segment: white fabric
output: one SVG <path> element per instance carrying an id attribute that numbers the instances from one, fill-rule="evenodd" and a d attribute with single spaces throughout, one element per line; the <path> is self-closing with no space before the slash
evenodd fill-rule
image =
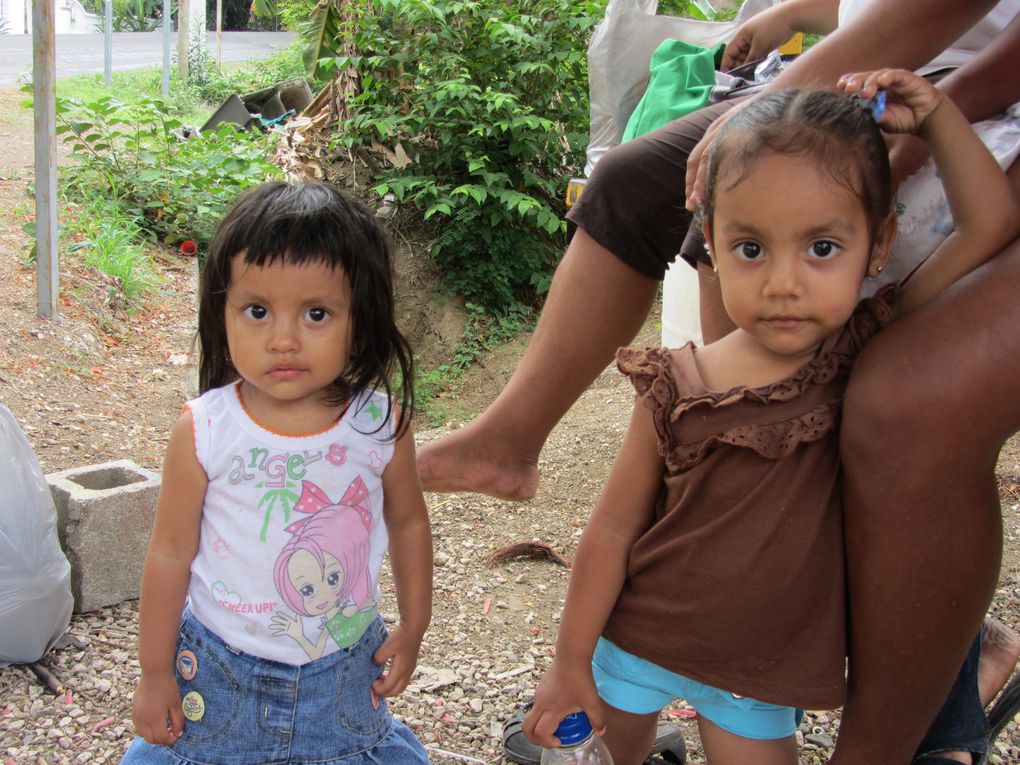
<path id="1" fill-rule="evenodd" d="M 278 626 L 299 623 L 307 643 L 321 645 L 321 655 L 328 655 L 340 647 L 325 631 L 326 617 L 345 618 L 340 612 L 359 612 L 360 622 L 369 622 L 378 603 L 378 577 L 388 541 L 382 514 L 384 495 L 380 476 L 393 455 L 392 416 L 384 423 L 388 410 L 386 397 L 372 391 L 359 394 L 338 423 L 322 433 L 298 437 L 277 434 L 256 423 L 243 407 L 235 384 L 210 391 L 187 404 L 193 416 L 198 460 L 209 479 L 202 519 L 199 551 L 192 565 L 188 595 L 192 613 L 232 647 L 262 658 L 299 666 L 319 656 Z M 310 535 L 313 527 L 328 534 L 319 548 L 346 562 L 341 580 L 360 583 L 342 603 L 331 602 L 314 615 L 299 614 L 273 576 L 286 544 L 299 535 Z M 350 546 L 362 541 L 361 553 Z M 290 555 L 281 566 L 287 573 Z"/>

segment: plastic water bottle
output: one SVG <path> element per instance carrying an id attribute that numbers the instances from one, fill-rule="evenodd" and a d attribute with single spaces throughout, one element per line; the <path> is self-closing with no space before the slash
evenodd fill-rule
<path id="1" fill-rule="evenodd" d="M 594 734 L 590 722 L 584 712 L 570 713 L 562 720 L 555 733 L 561 743 L 560 747 L 553 749 L 543 749 L 540 761 L 541 765 L 613 765 L 611 755 L 600 737 Z"/>

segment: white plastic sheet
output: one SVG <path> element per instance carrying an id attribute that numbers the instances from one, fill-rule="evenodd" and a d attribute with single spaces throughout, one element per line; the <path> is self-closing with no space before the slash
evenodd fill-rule
<path id="1" fill-rule="evenodd" d="M 44 475 L 32 448 L 9 410 L 0 404 L 0 666 L 12 663 L 30 663 L 39 660 L 67 630 L 72 610 L 72 598 L 70 586 L 70 566 L 59 544 L 56 509 Z"/>
<path id="2" fill-rule="evenodd" d="M 655 15 L 659 0 L 609 0 L 603 21 L 595 29 L 588 50 L 590 102 L 590 134 L 585 175 L 589 176 L 596 162 L 606 151 L 619 143 L 631 114 L 642 96 L 649 78 L 649 64 L 652 53 L 665 39 L 675 39 L 709 48 L 728 40 L 743 21 L 773 4 L 774 0 L 747 0 L 734 20 L 727 22 L 712 22 L 683 18 Z"/>

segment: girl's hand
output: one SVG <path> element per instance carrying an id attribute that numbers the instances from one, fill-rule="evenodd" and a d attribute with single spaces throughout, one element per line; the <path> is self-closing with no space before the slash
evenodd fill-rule
<path id="1" fill-rule="evenodd" d="M 886 92 L 886 103 L 884 111 L 878 121 L 882 129 L 889 133 L 902 133 L 922 135 L 926 121 L 941 104 L 945 96 L 922 77 L 905 70 L 885 69 L 877 71 L 842 75 L 836 86 L 848 94 L 856 94 L 865 99 L 873 99 L 881 89 Z"/>
<path id="2" fill-rule="evenodd" d="M 177 741 L 184 729 L 184 719 L 181 700 L 176 680 L 172 672 L 159 673 L 143 672 L 133 697 L 132 708 L 132 717 L 137 734 L 150 744 L 170 746 Z"/>
<path id="3" fill-rule="evenodd" d="M 302 624 L 299 619 L 291 617 L 285 614 L 278 612 L 272 618 L 269 627 L 270 632 L 275 636 L 285 635 L 290 637 L 295 640 L 299 641 L 305 637 L 303 631 Z"/>
<path id="4" fill-rule="evenodd" d="M 412 676 L 417 663 L 423 633 L 415 635 L 402 625 L 394 629 L 372 657 L 375 664 L 384 665 L 389 664 L 389 668 L 373 681 L 371 689 L 372 693 L 373 706 L 378 708 L 378 698 L 396 696 L 406 688 Z"/>
<path id="5" fill-rule="evenodd" d="M 533 743 L 548 748 L 559 746 L 555 731 L 565 716 L 573 712 L 584 711 L 597 735 L 603 735 L 606 729 L 604 703 L 599 697 L 589 664 L 585 667 L 565 667 L 562 662 L 555 660 L 540 682 L 535 694 L 533 707 L 524 719 L 522 728 L 527 738 Z"/>

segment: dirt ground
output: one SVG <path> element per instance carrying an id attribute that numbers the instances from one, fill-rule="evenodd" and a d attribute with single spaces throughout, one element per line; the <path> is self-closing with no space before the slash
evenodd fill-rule
<path id="1" fill-rule="evenodd" d="M 435 618 L 421 656 L 423 671 L 416 684 L 394 707 L 435 750 L 470 752 L 469 762 L 499 762 L 499 724 L 528 694 L 550 659 L 568 574 L 549 560 L 528 560 L 489 565 L 485 556 L 500 546 L 519 541 L 540 540 L 570 558 L 626 426 L 630 392 L 618 375 L 607 369 L 555 431 L 541 459 L 542 487 L 536 499 L 519 505 L 465 494 L 427 496 L 436 536 L 437 589 Z M 194 329 L 195 263 L 168 251 L 158 259 L 164 279 L 157 297 L 136 312 L 126 312 L 109 303 L 110 286 L 95 272 L 62 264 L 60 314 L 56 321 L 37 318 L 35 268 L 27 264 L 23 226 L 35 212 L 26 188 L 31 182 L 32 142 L 31 113 L 17 106 L 23 95 L 0 90 L 0 284 L 5 285 L 0 314 L 0 402 L 10 408 L 32 444 L 45 472 L 125 458 L 158 471 L 170 423 L 184 401 L 196 393 L 196 373 L 190 354 Z M 399 311 L 419 353 L 435 364 L 458 338 L 462 318 L 455 304 L 433 299 L 423 253 L 426 242 L 404 230 L 392 234 L 401 253 Z M 1014 436 L 1003 451 L 997 470 L 1005 524 L 1005 546 L 999 587 L 991 610 L 1003 621 L 1020 632 L 1020 440 Z M 0 752 L 16 763 L 117 761 L 112 754 L 82 758 L 61 750 L 56 737 L 49 751 L 37 749 L 38 737 L 3 733 L 8 691 L 39 700 L 46 693 L 24 690 L 35 681 L 27 670 L 0 670 Z M 460 386 L 453 407 L 466 420 L 481 410 L 503 387 L 527 341 L 523 338 L 485 358 Z M 105 688 L 83 737 L 107 736 L 110 753 L 130 740 L 129 688 Z M 74 616 L 71 632 L 82 637 L 120 635 L 120 650 L 133 652 L 134 602 L 101 613 L 104 626 L 95 627 L 96 614 Z M 998 761 L 1020 763 L 1020 735 L 1015 726 Z M 694 728 L 681 707 L 671 715 L 683 723 L 695 761 L 699 753 Z M 823 762 L 827 741 L 816 737 L 801 762 Z M 660 330 L 653 314 L 636 342 L 655 344 Z M 822 733 L 834 734 L 838 714 L 816 718 Z M 419 442 L 444 433 L 418 426 Z M 102 639 L 93 652 L 82 650 L 83 662 L 102 655 Z M 95 722 L 104 703 L 112 723 Z M 33 716 L 45 730 L 45 712 Z M 74 667 L 58 659 L 54 669 Z"/>

